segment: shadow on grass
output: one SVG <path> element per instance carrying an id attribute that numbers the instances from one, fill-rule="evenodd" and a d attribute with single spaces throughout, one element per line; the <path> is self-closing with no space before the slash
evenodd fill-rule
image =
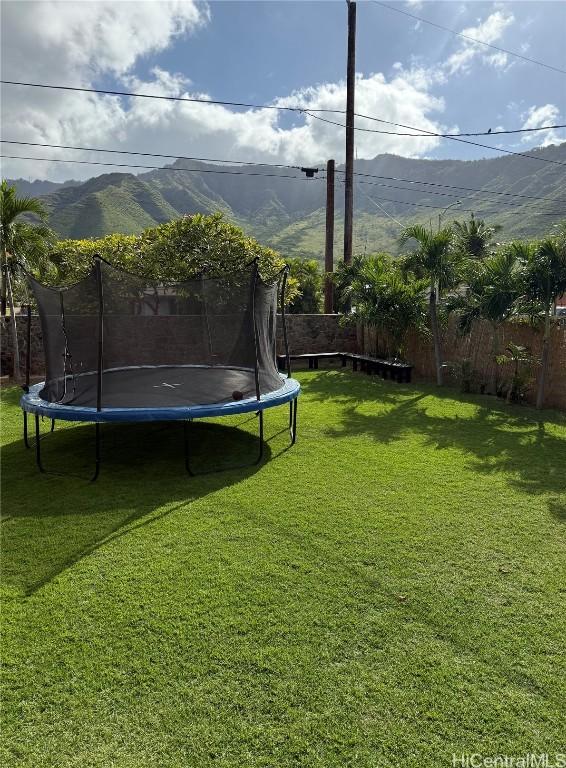
<path id="1" fill-rule="evenodd" d="M 308 393 L 323 401 L 334 399 L 341 403 L 340 425 L 328 429 L 326 433 L 337 439 L 365 434 L 382 443 L 397 441 L 410 434 L 419 434 L 427 446 L 442 450 L 455 448 L 468 454 L 470 469 L 487 475 L 501 472 L 508 473 L 510 483 L 529 493 L 566 493 L 566 417 L 554 411 L 538 412 L 530 408 L 508 405 L 492 397 L 476 395 L 466 395 L 450 389 L 438 389 L 430 385 L 399 385 L 372 377 L 334 372 L 331 376 L 321 373 L 308 381 Z M 555 516 L 564 521 L 564 506 L 558 501 L 552 505 Z M 383 406 L 370 414 L 360 407 L 373 402 Z M 564 436 L 559 435 L 554 427 L 564 427 Z"/>
<path id="2" fill-rule="evenodd" d="M 12 597 L 29 596 L 64 570 L 105 543 L 182 508 L 189 514 L 191 502 L 249 477 L 262 467 L 251 463 L 258 454 L 257 418 L 240 417 L 235 426 L 233 418 L 228 425 L 199 421 L 191 425 L 190 437 L 194 452 L 194 469 L 200 472 L 220 468 L 227 470 L 191 477 L 185 472 L 182 423 L 160 424 L 104 425 L 102 432 L 102 470 L 96 484 L 86 480 L 92 471 L 94 456 L 94 425 L 69 426 L 58 422 L 54 433 L 47 435 L 42 443 L 42 454 L 46 468 L 67 473 L 59 475 L 39 474 L 35 464 L 34 450 L 26 450 L 21 439 L 2 448 L 3 463 L 2 484 L 3 512 L 2 535 L 2 583 L 5 594 Z M 264 442 L 264 461 L 271 458 L 269 443 Z M 246 468 L 232 467 L 250 461 Z M 47 431 L 50 423 L 46 420 L 42 428 Z"/>
<path id="3" fill-rule="evenodd" d="M 561 522 L 566 524 L 566 501 L 561 501 L 557 499 L 551 499 L 548 503 L 549 508 L 551 513 Z"/>

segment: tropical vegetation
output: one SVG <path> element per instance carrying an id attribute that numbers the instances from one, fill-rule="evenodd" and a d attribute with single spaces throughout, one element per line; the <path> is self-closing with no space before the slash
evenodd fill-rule
<path id="1" fill-rule="evenodd" d="M 566 224 L 561 226 L 555 237 L 546 238 L 528 253 L 524 266 L 524 299 L 531 313 L 543 314 L 544 320 L 543 345 L 536 403 L 538 408 L 543 407 L 546 378 L 549 364 L 551 318 L 552 308 L 558 297 L 566 292 Z"/>
<path id="2" fill-rule="evenodd" d="M 14 296 L 21 284 L 23 270 L 39 270 L 47 268 L 49 261 L 47 257 L 49 247 L 53 243 L 54 235 L 46 225 L 47 213 L 43 205 L 38 199 L 18 196 L 14 187 L 9 185 L 5 179 L 0 184 L 0 248 L 1 318 L 6 320 L 8 306 L 10 311 L 9 323 L 14 353 L 13 358 L 13 375 L 16 380 L 20 380 L 19 346 L 18 342 Z"/>
<path id="3" fill-rule="evenodd" d="M 403 258 L 402 267 L 406 274 L 426 280 L 429 286 L 429 307 L 430 325 L 433 339 L 437 385 L 443 385 L 443 361 L 438 312 L 439 305 L 445 292 L 456 287 L 460 278 L 459 266 L 461 259 L 461 253 L 453 247 L 453 232 L 451 228 L 446 227 L 435 232 L 420 225 L 414 225 L 404 229 L 401 235 L 401 243 L 416 242 L 416 248 Z"/>
<path id="4" fill-rule="evenodd" d="M 313 314 L 321 311 L 323 300 L 323 276 L 320 271 L 318 263 L 315 259 L 293 258 L 287 261 L 289 268 L 289 276 L 297 282 L 297 290 L 293 299 L 289 302 L 288 311 L 297 314 Z"/>
<path id="5" fill-rule="evenodd" d="M 478 261 L 469 261 L 461 266 L 461 276 L 464 282 L 464 287 L 460 293 L 449 297 L 446 303 L 448 311 L 458 312 L 460 329 L 464 333 L 470 333 L 475 321 L 485 320 L 490 324 L 492 337 L 492 360 L 496 359 L 500 352 L 500 325 L 512 316 L 516 302 L 521 294 L 522 279 L 521 264 L 516 247 L 512 244 Z M 497 395 L 497 367 L 494 366 L 490 392 Z"/>
<path id="6" fill-rule="evenodd" d="M 507 346 L 504 353 L 496 357 L 496 361 L 499 366 L 504 366 L 510 372 L 507 377 L 507 380 L 503 382 L 502 391 L 506 398 L 507 402 L 520 402 L 526 393 L 531 379 L 532 370 L 538 361 L 527 347 L 510 342 Z"/>
<path id="7" fill-rule="evenodd" d="M 384 334 L 384 347 L 392 358 L 402 358 L 404 354 L 404 345 L 408 331 L 413 328 L 421 332 L 426 332 L 426 294 L 428 284 L 426 280 L 416 278 L 411 274 L 405 276 L 393 258 L 387 254 L 378 254 L 362 260 L 356 265 L 356 273 L 352 275 L 347 296 L 352 305 L 351 311 L 346 317 L 349 322 L 359 323 L 372 327 L 379 333 Z"/>
<path id="8" fill-rule="evenodd" d="M 403 340 L 410 328 L 423 332 L 423 299 L 428 296 L 428 331 L 432 336 L 437 384 L 442 385 L 446 369 L 454 373 L 457 369 L 469 385 L 472 375 L 468 361 L 455 364 L 444 360 L 442 344 L 443 329 L 450 314 L 455 315 L 462 334 L 470 334 L 476 322 L 483 320 L 490 324 L 492 335 L 491 351 L 493 378 L 487 387 L 488 392 L 500 394 L 498 359 L 501 355 L 501 325 L 507 320 L 522 320 L 542 329 L 543 342 L 536 403 L 538 408 L 543 407 L 547 374 L 550 362 L 550 341 L 553 307 L 566 291 L 566 223 L 555 227 L 550 236 L 538 241 L 494 242 L 497 229 L 472 216 L 469 220 L 436 230 L 419 225 L 402 229 L 400 243 L 410 251 L 395 260 L 385 254 L 366 257 L 356 256 L 349 265 L 340 265 L 334 274 L 337 307 L 346 312 L 349 319 L 387 332 L 397 355 L 402 354 Z M 529 358 L 531 371 L 540 362 Z"/>
<path id="9" fill-rule="evenodd" d="M 265 280 L 276 280 L 286 263 L 278 253 L 261 245 L 254 239 L 245 235 L 241 229 L 225 220 L 221 213 L 208 216 L 201 214 L 187 215 L 164 224 L 146 229 L 139 235 L 112 234 L 100 239 L 80 240 L 64 240 L 57 243 L 51 254 L 51 262 L 55 272 L 53 279 L 60 283 L 73 282 L 81 277 L 90 269 L 93 255 L 98 254 L 117 267 L 132 271 L 148 279 L 176 282 L 192 278 L 205 272 L 211 276 L 236 272 L 257 258 L 261 276 Z M 291 296 L 296 292 L 296 281 L 292 277 L 289 281 Z"/>

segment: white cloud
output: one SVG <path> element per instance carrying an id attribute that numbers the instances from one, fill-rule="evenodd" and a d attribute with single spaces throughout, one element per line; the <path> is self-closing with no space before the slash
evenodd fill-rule
<path id="1" fill-rule="evenodd" d="M 478 58 L 497 68 L 505 68 L 508 64 L 508 56 L 502 52 L 492 52 L 483 45 L 469 40 L 463 40 L 459 49 L 446 60 L 445 69 L 450 75 L 459 72 L 469 72 L 472 64 Z M 475 26 L 462 29 L 461 34 L 483 43 L 493 44 L 500 41 L 505 31 L 515 20 L 512 12 L 497 10 Z"/>
<path id="2" fill-rule="evenodd" d="M 390 82 L 380 73 L 365 77 L 357 74 L 356 87 L 356 112 L 381 118 L 392 122 L 418 126 L 433 132 L 438 132 L 439 125 L 428 116 L 432 112 L 441 112 L 444 107 L 442 99 L 432 96 L 429 90 L 430 83 L 421 71 L 398 72 Z M 283 139 L 286 156 L 295 155 L 320 159 L 334 156 L 340 159 L 343 155 L 343 130 L 308 115 L 305 124 Z M 356 137 L 358 157 L 372 157 L 381 152 L 388 152 L 417 157 L 437 146 L 438 140 L 434 138 L 409 139 L 397 136 L 358 131 Z M 276 102 L 283 106 L 297 104 L 307 110 L 320 109 L 344 109 L 346 101 L 346 87 L 344 81 L 336 84 L 325 84 L 300 91 Z M 394 127 L 357 117 L 356 126 L 361 128 L 396 131 Z M 346 116 L 324 113 L 320 117 L 344 124 Z"/>
<path id="3" fill-rule="evenodd" d="M 158 3 L 142 2 L 53 2 L 49 0 L 38 2 L 20 2 L 8 0 L 2 3 L 2 73 L 4 79 L 72 85 L 86 88 L 95 87 L 99 77 L 118 76 L 125 85 L 129 82 L 128 73 L 139 58 L 167 48 L 175 37 L 192 32 L 208 21 L 208 7 L 191 1 L 167 0 Z M 126 106 L 120 98 L 86 93 L 22 88 L 2 86 L 2 138 L 51 143 L 113 146 L 116 141 L 127 139 L 128 115 Z M 21 162 L 6 160 L 3 164 L 2 174 L 53 178 L 86 177 L 93 174 L 93 168 L 40 163 Z M 155 85 L 165 91 L 171 76 L 155 72 Z M 6 154 L 33 154 L 32 150 L 8 152 L 3 144 Z M 61 156 L 61 152 L 49 150 L 51 156 Z"/>
<path id="4" fill-rule="evenodd" d="M 551 125 L 560 123 L 560 112 L 557 106 L 551 104 L 547 104 L 539 107 L 532 106 L 525 112 L 521 116 L 523 123 L 521 127 L 528 129 L 538 128 L 545 125 Z M 523 135 L 521 139 L 523 143 L 533 143 L 534 138 L 539 146 L 547 146 L 552 144 L 556 144 L 563 140 L 564 133 L 557 130 L 551 130 L 538 132 L 533 131 Z"/>
<path id="5" fill-rule="evenodd" d="M 107 0 L 65 2 L 60 0 L 41 0 L 37 2 L 19 2 L 15 0 L 7 0 L 2 3 L 3 40 L 3 67 L 4 79 L 24 75 L 72 75 L 77 86 L 89 80 L 97 73 L 112 73 L 119 75 L 128 72 L 140 56 L 165 49 L 176 36 L 193 31 L 207 22 L 209 15 L 207 7 L 190 0 L 164 0 L 158 2 L 114 2 Z"/>
<path id="6" fill-rule="evenodd" d="M 344 130 L 310 116 L 298 115 L 294 123 L 275 110 L 234 110 L 218 105 L 116 97 L 76 92 L 53 91 L 6 86 L 3 90 L 2 138 L 50 143 L 186 155 L 298 164 L 323 161 L 332 156 L 340 162 L 344 155 Z M 177 37 L 196 31 L 210 19 L 206 5 L 170 0 L 157 3 L 67 2 L 3 2 L 3 78 L 89 87 L 108 81 L 121 83 L 123 89 L 159 95 L 215 97 L 201 92 L 185 77 L 154 66 L 146 78 L 134 73 L 141 56 L 150 61 L 152 55 L 169 47 Z M 444 104 L 430 92 L 440 77 L 421 69 L 399 70 L 388 81 L 383 74 L 357 75 L 356 111 L 438 132 L 442 127 L 433 116 L 441 114 Z M 432 137 L 413 139 L 359 131 L 357 135 L 357 151 L 360 158 L 388 152 L 418 157 L 431 152 L 439 140 Z M 345 109 L 345 82 L 322 84 L 283 96 L 274 102 L 280 106 L 297 104 L 305 109 Z M 6 161 L 3 170 L 4 175 L 55 179 L 86 178 L 103 170 L 94 166 Z M 109 161 L 109 156 L 65 150 L 20 148 L 8 153 Z M 394 129 L 389 126 L 360 119 L 360 127 Z M 329 119 L 344 123 L 344 115 L 324 114 Z M 141 163 L 158 166 L 160 160 L 148 158 Z M 115 162 L 139 162 L 119 155 Z"/>

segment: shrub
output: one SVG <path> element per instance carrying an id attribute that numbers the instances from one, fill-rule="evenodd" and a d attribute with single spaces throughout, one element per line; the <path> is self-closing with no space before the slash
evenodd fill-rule
<path id="1" fill-rule="evenodd" d="M 255 239 L 246 236 L 241 229 L 225 221 L 220 213 L 209 216 L 194 214 L 144 230 L 140 235 L 114 234 L 98 239 L 58 241 L 51 255 L 52 268 L 40 277 L 53 284 L 70 284 L 82 278 L 91 267 L 93 255 L 99 254 L 113 265 L 152 280 L 167 282 L 178 282 L 195 277 L 203 271 L 212 276 L 236 272 L 257 257 L 261 277 L 267 281 L 276 280 L 285 263 L 277 252 L 261 245 Z M 298 293 L 297 279 L 288 278 L 287 301 L 291 301 Z"/>
<path id="2" fill-rule="evenodd" d="M 405 275 L 391 256 L 381 253 L 357 260 L 346 268 L 352 276 L 348 296 L 352 303 L 352 312 L 346 316 L 348 322 L 361 323 L 373 328 L 378 332 L 385 333 L 388 341 L 388 353 L 395 358 L 403 358 L 406 338 L 410 327 L 426 334 L 426 299 L 427 281 L 418 279 L 409 274 Z"/>

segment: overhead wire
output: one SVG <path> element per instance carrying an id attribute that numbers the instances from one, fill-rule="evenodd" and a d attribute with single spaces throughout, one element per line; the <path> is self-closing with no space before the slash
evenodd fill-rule
<path id="1" fill-rule="evenodd" d="M 0 84 L 77 92 L 81 92 L 139 98 L 164 100 L 174 102 L 181 102 L 196 103 L 254 109 L 278 110 L 307 115 L 315 118 L 315 113 L 346 114 L 346 109 L 319 108 L 295 105 L 291 106 L 286 105 L 260 104 L 227 101 L 184 96 L 172 96 L 81 87 L 8 80 L 0 80 Z M 466 132 L 454 134 L 429 132 L 425 129 L 404 125 L 356 112 L 354 116 L 412 130 L 417 133 L 390 132 L 353 126 L 355 130 L 367 132 L 382 133 L 401 136 L 425 136 L 432 135 L 439 138 L 456 139 L 460 137 L 490 135 L 511 134 L 559 129 L 566 126 L 561 124 L 541 126 L 537 128 L 522 128 L 506 130 L 475 132 Z M 346 126 L 340 123 L 334 123 L 338 126 L 345 128 Z M 422 135 L 417 132 L 422 130 Z"/>
<path id="2" fill-rule="evenodd" d="M 469 192 L 478 192 L 484 194 L 502 196 L 506 196 L 523 199 L 566 204 L 566 200 L 555 198 L 549 198 L 495 190 L 474 188 L 456 185 L 443 184 L 436 182 L 430 182 L 411 179 L 406 179 L 402 177 L 395 177 L 372 174 L 366 174 L 359 172 L 354 172 L 354 176 L 358 177 L 402 182 L 410 184 L 416 184 L 447 189 L 451 189 Z M 344 173 L 344 169 L 336 169 L 336 173 Z"/>
<path id="3" fill-rule="evenodd" d="M 219 170 L 215 169 L 185 168 L 179 168 L 136 164 L 118 163 L 108 163 L 99 161 L 77 160 L 70 160 L 59 158 L 52 158 L 8 155 L 4 154 L 0 154 L 0 158 L 31 161 L 48 162 L 114 167 L 132 168 L 172 172 L 190 172 L 211 174 L 266 177 L 271 178 L 280 178 L 293 179 L 305 181 L 320 180 L 319 178 L 309 179 L 298 175 L 294 176 L 287 174 L 274 174 L 258 172 L 236 171 Z"/>
<path id="4" fill-rule="evenodd" d="M 424 203 L 416 203 L 411 201 L 395 200 L 389 198 L 377 197 L 379 198 L 371 197 L 368 194 L 364 195 L 373 202 L 377 199 L 386 202 L 417 207 L 438 209 L 443 210 L 445 206 L 437 206 Z M 506 210 L 491 212 L 492 211 L 482 212 L 484 216 L 488 213 L 491 215 L 497 214 L 524 215 L 524 211 L 512 211 Z M 563 215 L 562 212 L 544 212 L 536 211 L 534 215 L 545 216 L 552 216 L 554 217 Z M 457 210 L 470 213 L 475 213 L 476 209 L 460 208 Z M 356 184 L 367 184 L 374 186 L 372 182 L 357 181 Z M 340 180 L 342 184 L 344 184 L 344 180 Z M 477 201 L 479 205 L 483 201 Z"/>
<path id="5" fill-rule="evenodd" d="M 440 29 L 477 44 L 482 45 L 533 64 L 558 72 L 562 74 L 566 74 L 566 70 L 563 69 L 510 50 L 478 39 L 430 20 L 409 12 L 403 9 L 389 5 L 378 0 L 371 0 L 374 4 L 403 15 L 423 23 Z"/>
<path id="6" fill-rule="evenodd" d="M 464 195 L 453 192 L 444 192 L 433 190 L 425 190 L 413 189 L 385 183 L 373 183 L 362 181 L 356 179 L 356 184 L 371 184 L 371 186 L 377 186 L 390 189 L 415 193 L 420 193 L 423 195 L 429 195 L 442 196 L 452 198 L 458 198 L 473 199 L 476 195 L 481 194 L 481 191 L 473 192 L 468 195 Z M 506 206 L 515 207 L 525 205 L 525 203 L 510 201 L 503 201 Z M 554 204 L 556 201 L 549 199 L 544 201 L 545 203 Z M 536 203 L 540 206 L 540 201 Z M 488 202 L 493 203 L 493 201 L 485 201 Z"/>
<path id="7" fill-rule="evenodd" d="M 362 132 L 366 132 L 404 137 L 425 137 L 434 136 L 440 138 L 451 139 L 467 137 L 489 136 L 515 134 L 536 132 L 546 130 L 554 130 L 566 128 L 566 124 L 557 124 L 555 125 L 547 125 L 534 128 L 528 128 L 492 130 L 477 132 L 445 133 L 438 133 L 427 131 L 421 128 L 413 128 L 413 131 L 422 131 L 419 133 L 411 132 L 413 133 L 364 128 L 355 125 L 354 129 Z M 412 127 L 356 112 L 353 116 L 395 126 L 411 128 Z M 311 113 L 310 108 L 305 108 L 303 113 L 309 116 L 339 127 L 346 128 L 345 124 L 326 119 Z"/>
<path id="8" fill-rule="evenodd" d="M 70 164 L 92 165 L 96 166 L 144 169 L 153 171 L 172 172 L 191 172 L 195 173 L 229 175 L 288 179 L 306 181 L 325 181 L 326 177 L 322 176 L 309 179 L 298 175 L 265 173 L 261 172 L 231 171 L 212 169 L 188 168 L 179 168 L 119 163 L 107 163 L 98 161 L 78 160 L 69 160 L 61 158 L 50 158 L 23 156 L 17 156 L 0 154 L 0 158 L 45 162 L 52 162 Z M 356 183 L 391 188 L 403 191 L 427 193 L 425 190 L 413 190 L 397 186 L 360 180 Z M 384 198 L 377 198 L 391 202 L 422 207 L 439 207 L 420 203 L 415 203 L 407 201 L 391 200 Z M 544 215 L 561 216 L 562 212 L 547 212 L 535 211 L 535 215 Z M 431 194 L 453 197 L 458 195 L 439 192 L 431 192 Z M 506 213 L 525 215 L 521 212 L 506 211 Z M 546 202 L 555 202 L 549 200 Z"/>
<path id="9" fill-rule="evenodd" d="M 366 193 L 365 193 L 363 189 L 359 189 L 360 192 L 374 205 L 380 210 L 389 218 L 391 219 L 402 228 L 406 225 L 403 224 L 392 215 L 382 206 L 378 203 Z M 359 185 L 359 182 L 356 183 Z"/>
<path id="10" fill-rule="evenodd" d="M 123 154 L 146 157 L 216 163 L 230 164 L 247 166 L 270 167 L 300 170 L 300 166 L 277 163 L 269 163 L 202 157 L 166 154 L 162 153 L 155 153 L 117 149 L 68 145 L 0 139 L 0 143 L 25 146 L 60 149 L 66 149 L 91 152 L 99 152 L 117 154 Z"/>
<path id="11" fill-rule="evenodd" d="M 230 159 L 211 158 L 136 151 L 121 149 L 110 149 L 106 148 L 19 141 L 4 139 L 0 139 L 0 143 L 48 148 L 78 150 L 76 151 L 96 152 L 191 161 L 200 162 L 220 163 L 247 166 L 268 167 L 301 170 L 300 166 L 273 163 L 255 162 Z M 485 194 L 556 203 L 566 203 L 566 200 L 494 190 L 474 188 L 423 181 L 398 177 L 385 176 L 355 172 L 353 176 L 413 184 Z M 345 169 L 337 168 L 336 173 L 345 173 Z M 159 166 L 146 166 L 153 169 Z M 202 170 L 200 169 L 180 169 L 184 170 Z M 139 167 L 137 166 L 122 166 L 126 167 Z M 427 190 L 417 190 L 423 192 Z"/>
<path id="12" fill-rule="evenodd" d="M 420 130 L 427 136 L 446 139 L 498 152 L 562 166 L 566 166 L 566 162 L 541 157 L 485 144 L 458 137 L 417 128 L 411 126 L 395 123 L 377 118 L 356 113 L 356 116 L 375 121 L 399 126 L 417 131 Z M 315 119 L 341 128 L 346 129 L 347 125 L 311 113 L 305 109 L 305 113 Z M 363 128 L 358 126 L 354 126 L 354 130 L 371 133 L 384 133 L 377 129 Z"/>

